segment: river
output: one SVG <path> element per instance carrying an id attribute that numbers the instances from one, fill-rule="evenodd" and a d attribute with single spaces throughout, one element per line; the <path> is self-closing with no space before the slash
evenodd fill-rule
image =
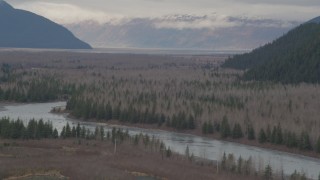
<path id="1" fill-rule="evenodd" d="M 296 169 L 299 172 L 304 172 L 308 178 L 317 179 L 320 172 L 320 159 L 308 157 L 300 155 L 277 151 L 256 147 L 206 138 L 198 136 L 152 129 L 144 129 L 132 127 L 120 126 L 115 126 L 130 130 L 129 134 L 133 135 L 141 133 L 148 134 L 161 140 L 174 151 L 179 153 L 184 154 L 186 147 L 189 146 L 190 153 L 192 153 L 196 156 L 213 160 L 220 160 L 224 152 L 234 154 L 237 158 L 240 156 L 246 159 L 251 157 L 257 169 L 263 169 L 269 163 L 275 172 L 283 170 L 284 174 L 288 175 L 292 174 Z M 13 119 L 21 118 L 26 124 L 31 118 L 42 119 L 46 121 L 51 121 L 54 127 L 60 131 L 64 125 L 68 122 L 71 124 L 75 125 L 79 122 L 92 130 L 98 125 L 103 125 L 106 130 L 111 130 L 113 126 L 100 123 L 88 122 L 82 122 L 75 119 L 68 118 L 67 115 L 50 113 L 51 109 L 58 106 L 65 106 L 66 102 L 55 102 L 51 103 L 18 104 L 13 105 L 11 104 L 4 104 L 0 105 L 0 117 L 9 117 Z"/>

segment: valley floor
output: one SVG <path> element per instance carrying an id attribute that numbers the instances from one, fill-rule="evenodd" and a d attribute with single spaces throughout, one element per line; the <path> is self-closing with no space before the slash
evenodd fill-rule
<path id="1" fill-rule="evenodd" d="M 116 153 L 114 155 L 114 145 L 108 141 L 92 141 L 72 139 L 64 140 L 30 140 L 26 141 L 18 140 L 8 140 L 0 139 L 0 179 L 24 179 L 29 176 L 39 177 L 43 175 L 51 176 L 50 179 L 75 179 L 79 180 L 84 179 L 141 179 L 145 178 L 154 179 L 227 179 L 256 179 L 260 177 L 247 177 L 242 175 L 221 173 L 217 173 L 214 166 L 204 163 L 200 165 L 194 162 L 190 162 L 183 157 L 178 155 L 174 155 L 170 158 L 162 157 L 159 153 L 146 149 L 142 146 L 135 146 L 125 142 L 118 146 Z"/>

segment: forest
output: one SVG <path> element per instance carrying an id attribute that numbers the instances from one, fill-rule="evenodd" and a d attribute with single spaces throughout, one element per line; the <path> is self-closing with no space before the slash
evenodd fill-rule
<path id="1" fill-rule="evenodd" d="M 288 33 L 272 42 L 253 50 L 252 52 L 240 55 L 237 55 L 226 60 L 222 67 L 227 68 L 232 68 L 246 70 L 242 79 L 246 80 L 265 81 L 269 81 L 285 83 L 319 83 L 320 79 L 320 40 L 319 36 L 320 30 L 320 24 L 316 23 L 305 23 L 290 31 Z"/>
<path id="2" fill-rule="evenodd" d="M 212 138 L 245 143 L 265 147 L 269 146 L 285 148 L 289 151 L 303 154 L 316 153 L 320 151 L 320 124 L 318 120 L 320 104 L 320 86 L 316 84 L 301 83 L 297 84 L 285 84 L 273 82 L 253 81 L 245 81 L 241 80 L 244 71 L 220 68 L 219 66 L 228 55 L 204 56 L 176 56 L 95 54 L 42 52 L 36 53 L 15 53 L 14 57 L 10 52 L 0 54 L 0 61 L 3 62 L 0 76 L 2 80 L 0 97 L 3 102 L 32 102 L 67 101 L 66 112 L 72 117 L 85 121 L 95 121 L 153 128 L 187 133 L 205 136 Z M 67 130 L 62 136 L 69 136 Z"/>

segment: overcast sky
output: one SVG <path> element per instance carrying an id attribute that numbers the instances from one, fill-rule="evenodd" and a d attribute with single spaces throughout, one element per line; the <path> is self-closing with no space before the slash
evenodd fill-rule
<path id="1" fill-rule="evenodd" d="M 8 0 L 6 1 L 16 8 L 25 9 L 44 16 L 60 23 L 74 23 L 85 20 L 95 20 L 101 22 L 105 22 L 111 19 L 142 17 L 158 17 L 166 15 L 179 14 L 205 15 L 216 14 L 220 16 L 236 16 L 258 18 L 264 18 L 286 20 L 304 21 L 320 15 L 320 0 Z"/>

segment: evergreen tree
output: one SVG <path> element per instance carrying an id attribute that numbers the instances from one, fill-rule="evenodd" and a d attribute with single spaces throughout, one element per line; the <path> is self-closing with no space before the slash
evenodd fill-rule
<path id="1" fill-rule="evenodd" d="M 221 162 L 221 166 L 222 170 L 226 170 L 227 168 L 227 160 L 226 153 L 224 152 Z"/>
<path id="2" fill-rule="evenodd" d="M 264 143 L 268 140 L 267 139 L 266 135 L 263 129 L 261 127 L 259 134 L 259 139 L 258 137 L 259 143 Z"/>
<path id="3" fill-rule="evenodd" d="M 57 129 L 55 128 L 53 132 L 53 138 L 55 138 L 55 139 L 59 137 Z"/>
<path id="4" fill-rule="evenodd" d="M 302 132 L 300 138 L 300 146 L 299 144 L 300 149 L 305 150 L 312 150 L 312 145 L 311 147 L 310 139 L 308 133 L 304 132 Z"/>
<path id="5" fill-rule="evenodd" d="M 185 155 L 188 160 L 190 157 L 190 153 L 188 144 L 185 151 Z"/>
<path id="6" fill-rule="evenodd" d="M 103 126 L 100 126 L 100 138 L 102 142 L 104 139 L 105 134 Z"/>
<path id="7" fill-rule="evenodd" d="M 271 135 L 272 137 L 271 133 L 271 129 L 269 124 L 267 127 L 266 134 L 267 142 L 271 142 Z"/>
<path id="8" fill-rule="evenodd" d="M 228 120 L 226 116 L 224 116 L 221 124 L 220 133 L 222 138 L 226 138 L 230 136 L 231 132 L 230 131 L 230 126 L 228 122 Z"/>
<path id="9" fill-rule="evenodd" d="M 280 145 L 281 144 L 283 143 L 283 138 L 282 131 L 280 123 L 279 123 L 276 129 L 276 136 L 275 143 Z"/>
<path id="10" fill-rule="evenodd" d="M 207 124 L 207 133 L 209 134 L 213 134 L 214 133 L 214 129 L 213 125 L 211 121 L 210 120 Z"/>
<path id="11" fill-rule="evenodd" d="M 195 121 L 193 116 L 191 115 L 189 115 L 188 122 L 188 129 L 195 129 L 196 125 L 195 127 Z"/>
<path id="12" fill-rule="evenodd" d="M 316 152 L 319 153 L 320 153 L 320 137 L 319 137 L 316 144 Z M 319 175 L 319 177 L 320 177 L 320 176 Z"/>
<path id="13" fill-rule="evenodd" d="M 208 127 L 206 126 L 208 126 L 207 122 L 204 122 L 202 126 L 202 133 L 204 134 L 208 134 L 208 130 L 207 132 Z"/>
<path id="14" fill-rule="evenodd" d="M 71 133 L 71 137 L 75 138 L 76 136 L 76 129 L 73 125 Z"/>
<path id="15" fill-rule="evenodd" d="M 243 160 L 241 156 L 238 158 L 237 167 L 237 173 L 242 174 L 242 172 Z"/>
<path id="16" fill-rule="evenodd" d="M 64 126 L 60 134 L 60 137 L 64 139 L 65 137 L 66 139 L 66 127 Z"/>
<path id="17" fill-rule="evenodd" d="M 254 140 L 255 138 L 255 132 L 253 127 L 251 126 L 253 125 L 249 125 L 248 128 L 248 140 Z"/>
<path id="18" fill-rule="evenodd" d="M 234 126 L 232 133 L 232 137 L 235 139 L 242 138 L 243 136 L 242 130 L 241 127 L 239 123 L 236 123 Z"/>
<path id="19" fill-rule="evenodd" d="M 264 176 L 266 180 L 271 180 L 272 178 L 272 169 L 270 165 L 267 165 L 265 169 Z"/>
<path id="20" fill-rule="evenodd" d="M 71 137 L 72 133 L 71 134 L 71 129 L 69 123 L 66 124 L 65 133 L 65 137 L 67 138 Z"/>
<path id="21" fill-rule="evenodd" d="M 271 138 L 271 143 L 276 143 L 277 132 L 277 128 L 274 126 L 272 131 Z"/>
<path id="22" fill-rule="evenodd" d="M 167 158 L 171 157 L 172 153 L 171 149 L 170 148 L 169 146 L 168 149 L 166 151 L 166 157 L 169 157 Z"/>
<path id="23" fill-rule="evenodd" d="M 78 123 L 76 129 L 76 137 L 79 138 L 80 138 L 81 134 L 81 130 L 80 123 Z"/>

